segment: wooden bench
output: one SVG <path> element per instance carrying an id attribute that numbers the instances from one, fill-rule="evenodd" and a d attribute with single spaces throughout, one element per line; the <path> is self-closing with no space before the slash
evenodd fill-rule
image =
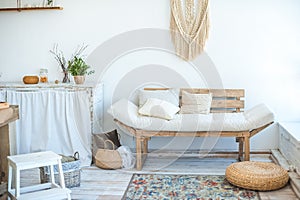
<path id="1" fill-rule="evenodd" d="M 148 141 L 153 137 L 219 137 L 235 137 L 237 142 L 239 143 L 239 152 L 238 157 L 239 161 L 243 160 L 248 162 L 250 159 L 250 138 L 268 126 L 273 123 L 273 122 L 256 129 L 248 131 L 214 131 L 181 132 L 175 131 L 153 131 L 138 129 L 133 128 L 128 126 L 117 120 L 115 120 L 117 124 L 124 128 L 136 137 L 136 166 L 137 170 L 141 170 L 142 168 L 148 152 Z M 211 106 L 211 113 L 221 112 L 222 113 L 243 112 L 244 106 L 244 99 L 245 93 L 244 89 L 221 89 L 181 88 L 179 96 L 181 104 L 182 91 L 186 91 L 190 93 L 197 94 L 203 94 L 212 93 L 213 98 Z M 145 90 L 166 90 L 169 88 L 145 88 Z"/>

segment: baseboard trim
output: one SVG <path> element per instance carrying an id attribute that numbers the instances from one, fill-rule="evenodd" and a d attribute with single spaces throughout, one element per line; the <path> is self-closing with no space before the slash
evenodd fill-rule
<path id="1" fill-rule="evenodd" d="M 291 187 L 298 198 L 300 198 L 300 177 L 298 173 L 295 170 L 284 157 L 279 150 L 272 150 L 272 155 L 271 157 L 273 161 L 277 164 L 281 166 L 286 170 L 288 171 L 290 179 L 290 183 Z"/>
<path id="2" fill-rule="evenodd" d="M 239 152 L 237 151 L 233 151 L 221 150 L 215 151 L 195 150 L 166 150 L 154 149 L 150 149 L 148 155 L 149 156 L 157 157 L 164 156 L 173 156 L 180 157 L 178 156 L 193 157 L 216 157 L 221 158 L 221 157 L 225 158 L 232 157 L 237 157 Z M 250 155 L 271 155 L 271 150 L 269 151 L 252 151 L 251 150 Z"/>

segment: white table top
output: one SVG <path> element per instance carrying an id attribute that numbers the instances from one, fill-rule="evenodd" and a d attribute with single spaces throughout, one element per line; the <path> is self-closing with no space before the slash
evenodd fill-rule
<path id="1" fill-rule="evenodd" d="M 97 83 L 93 82 L 87 82 L 83 84 L 66 83 L 62 83 L 56 84 L 52 82 L 51 83 L 47 83 L 29 84 L 25 84 L 22 82 L 4 82 L 0 83 L 0 88 L 4 88 L 9 89 L 9 88 L 14 89 L 18 88 L 27 89 L 25 88 L 33 89 L 33 88 L 37 89 L 41 89 L 58 88 L 93 88 L 97 86 Z"/>
<path id="2" fill-rule="evenodd" d="M 40 152 L 27 154 L 23 154 L 11 156 L 8 156 L 8 159 L 11 164 L 21 169 L 28 169 L 32 168 L 45 166 L 58 164 L 58 160 L 62 159 L 61 158 L 61 156 L 51 151 L 47 151 L 43 152 Z"/>
<path id="3" fill-rule="evenodd" d="M 299 142 L 300 142 L 300 122 L 280 122 L 279 124 L 285 129 Z"/>

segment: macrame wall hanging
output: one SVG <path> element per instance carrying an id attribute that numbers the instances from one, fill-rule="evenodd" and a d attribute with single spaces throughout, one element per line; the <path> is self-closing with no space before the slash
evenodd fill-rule
<path id="1" fill-rule="evenodd" d="M 171 10 L 170 29 L 171 33 L 171 37 L 175 47 L 176 54 L 186 60 L 191 60 L 195 58 L 199 54 L 203 51 L 206 41 L 208 37 L 210 23 L 209 22 L 209 15 L 208 6 L 209 0 L 170 0 Z"/>

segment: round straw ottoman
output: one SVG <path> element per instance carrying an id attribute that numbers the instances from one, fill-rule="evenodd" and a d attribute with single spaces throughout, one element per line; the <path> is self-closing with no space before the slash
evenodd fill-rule
<path id="1" fill-rule="evenodd" d="M 242 188 L 253 190 L 264 191 L 275 190 L 281 188 L 286 185 L 289 179 L 289 176 L 287 171 L 281 167 L 277 165 L 272 163 L 260 162 L 249 161 L 240 162 L 234 163 L 227 167 L 225 174 L 227 180 L 232 184 Z"/>

